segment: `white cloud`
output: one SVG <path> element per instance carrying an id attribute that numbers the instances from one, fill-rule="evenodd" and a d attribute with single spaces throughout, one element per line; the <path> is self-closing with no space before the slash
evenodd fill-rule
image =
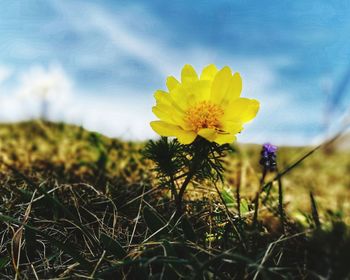
<path id="1" fill-rule="evenodd" d="M 150 108 L 151 108 L 153 100 L 144 93 L 139 96 L 136 100 L 129 97 L 134 93 L 127 90 L 129 89 L 123 89 L 125 96 L 130 98 L 120 98 L 108 96 L 101 96 L 97 98 L 95 95 L 87 92 L 79 92 L 79 89 L 73 87 L 74 83 L 60 64 L 51 64 L 48 68 L 41 65 L 35 65 L 24 71 L 17 73 L 17 85 L 9 92 L 0 96 L 0 120 L 14 122 L 39 117 L 41 113 L 43 97 L 47 99 L 49 112 L 46 117 L 51 120 L 58 121 L 64 121 L 81 125 L 88 129 L 101 132 L 109 136 L 141 140 L 152 137 L 152 133 L 149 128 L 149 123 L 152 119 Z"/>
<path id="2" fill-rule="evenodd" d="M 18 90 L 18 94 L 22 96 L 28 96 L 32 98 L 38 97 L 41 98 L 45 96 L 53 98 L 56 100 L 59 98 L 69 95 L 71 90 L 72 84 L 68 76 L 63 69 L 59 64 L 52 64 L 47 68 L 39 65 L 35 65 L 21 74 L 20 79 L 20 85 Z"/>
<path id="3" fill-rule="evenodd" d="M 1 83 L 5 81 L 9 78 L 10 78 L 13 73 L 13 72 L 12 68 L 9 67 L 4 65 L 0 65 L 0 83 Z"/>
<path id="4" fill-rule="evenodd" d="M 144 140 L 155 136 L 150 129 L 149 123 L 153 118 L 151 111 L 152 101 L 148 99 L 144 98 L 121 100 L 120 98 L 116 98 L 103 96 L 97 99 L 93 97 L 81 96 L 76 95 L 71 100 L 71 104 L 67 108 L 65 112 L 65 119 L 69 122 L 74 122 L 90 130 L 101 132 L 112 137 L 119 137 L 128 140 Z"/>
<path id="5" fill-rule="evenodd" d="M 62 109 L 65 105 L 72 93 L 72 82 L 60 64 L 51 64 L 48 68 L 38 65 L 33 66 L 20 74 L 18 80 L 18 85 L 16 89 L 14 89 L 14 95 L 18 100 L 19 103 L 23 105 L 22 111 L 24 116 L 31 117 L 37 117 L 41 115 L 42 117 L 51 118 L 61 114 Z"/>

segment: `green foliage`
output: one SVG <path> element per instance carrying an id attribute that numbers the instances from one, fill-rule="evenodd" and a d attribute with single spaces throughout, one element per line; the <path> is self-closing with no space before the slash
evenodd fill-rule
<path id="1" fill-rule="evenodd" d="M 184 235 L 186 239 L 191 241 L 194 242 L 197 240 L 197 237 L 195 232 L 192 226 L 192 225 L 187 217 L 186 216 L 182 218 L 181 224 Z"/>
<path id="2" fill-rule="evenodd" d="M 319 216 L 316 202 L 314 196 L 312 192 L 310 192 L 311 209 L 311 211 L 313 219 L 314 222 L 316 227 L 319 228 L 320 228 L 321 224 L 319 218 Z"/>
<path id="3" fill-rule="evenodd" d="M 348 227 L 342 222 L 334 222 L 330 230 L 316 230 L 315 232 L 306 243 L 308 253 L 306 261 L 306 265 L 313 275 L 317 276 L 320 278 L 335 279 L 349 279 L 350 275 L 349 261 L 350 257 L 350 232 Z"/>
<path id="4" fill-rule="evenodd" d="M 109 236 L 103 233 L 102 233 L 100 237 L 100 240 L 102 244 L 102 246 L 107 252 L 108 253 L 112 255 L 117 259 L 122 259 L 126 257 L 127 253 L 124 249 L 120 244 L 120 243 Z"/>
<path id="5" fill-rule="evenodd" d="M 11 260 L 9 256 L 5 256 L 5 257 L 0 258 L 0 269 L 2 269 L 7 265 L 9 264 L 10 260 Z"/>
<path id="6" fill-rule="evenodd" d="M 160 233 L 164 232 L 166 225 L 161 218 L 155 211 L 148 207 L 144 207 L 143 212 L 143 214 L 144 220 L 147 226 L 151 231 L 152 233 L 156 233 L 160 234 Z"/>
<path id="7" fill-rule="evenodd" d="M 144 152 L 145 157 L 153 161 L 156 167 L 157 174 L 163 184 L 170 186 L 176 205 L 177 216 L 180 216 L 183 212 L 182 200 L 186 189 L 191 180 L 195 180 L 202 181 L 206 179 L 215 183 L 219 180 L 224 181 L 223 174 L 225 170 L 223 164 L 223 159 L 227 152 L 233 149 L 228 145 L 220 145 L 210 142 L 203 138 L 197 137 L 195 141 L 188 145 L 181 144 L 175 139 L 170 141 L 164 137 L 157 142 L 151 141 L 146 145 Z M 177 180 L 185 176 L 185 180 L 181 183 L 181 187 L 177 191 Z"/>
<path id="8" fill-rule="evenodd" d="M 191 145 L 187 145 L 187 152 L 194 160 L 198 159 L 198 166 L 196 172 L 194 176 L 197 180 L 201 180 L 208 179 L 213 182 L 219 181 L 224 181 L 223 174 L 225 170 L 224 166 L 225 158 L 228 154 L 233 152 L 234 150 L 229 144 L 220 145 L 213 142 L 209 142 L 205 139 L 199 138 Z"/>
<path id="9" fill-rule="evenodd" d="M 144 157 L 148 159 L 154 161 L 155 165 L 154 169 L 161 178 L 159 179 L 168 180 L 185 169 L 183 168 L 188 165 L 189 161 L 187 157 L 185 146 L 181 144 L 176 140 L 169 140 L 165 137 L 163 137 L 157 141 L 150 140 L 146 145 L 143 151 Z"/>
<path id="10" fill-rule="evenodd" d="M 93 147 L 95 147 L 98 153 L 98 157 L 96 161 L 96 166 L 98 169 L 99 170 L 104 172 L 106 169 L 108 159 L 108 155 L 104 144 L 101 135 L 97 133 L 90 133 L 89 137 L 89 141 Z"/>
<path id="11" fill-rule="evenodd" d="M 193 164 L 197 164 L 195 173 L 193 177 L 199 180 L 210 179 L 215 181 L 219 179 L 223 180 L 224 165 L 223 167 L 224 158 L 228 152 L 232 152 L 233 148 L 228 145 L 220 145 L 206 141 L 205 139 L 199 138 L 193 144 L 187 145 L 180 144 L 176 139 L 169 140 L 168 138 L 164 137 L 157 141 L 149 141 L 144 150 L 143 155 L 148 159 L 152 160 L 155 164 L 155 170 L 160 177 L 165 179 L 174 178 L 179 175 L 189 172 L 193 168 Z"/>
<path id="12" fill-rule="evenodd" d="M 41 235 L 46 239 L 53 245 L 64 252 L 65 253 L 70 256 L 77 262 L 84 267 L 89 270 L 90 269 L 90 265 L 88 261 L 84 258 L 83 258 L 78 250 L 71 244 L 63 243 L 47 234 L 34 227 L 16 220 L 11 217 L 4 215 L 0 215 L 0 221 L 5 222 L 9 222 L 15 224 L 20 225 L 37 233 Z"/>

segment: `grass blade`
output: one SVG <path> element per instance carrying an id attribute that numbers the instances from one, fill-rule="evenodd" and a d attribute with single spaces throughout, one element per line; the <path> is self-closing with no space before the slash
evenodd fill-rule
<path id="1" fill-rule="evenodd" d="M 86 269 L 90 270 L 91 267 L 89 262 L 80 255 L 79 251 L 75 250 L 73 245 L 68 243 L 63 243 L 60 241 L 52 237 L 41 230 L 27 224 L 21 222 L 11 217 L 4 215 L 0 215 L 0 220 L 4 222 L 12 223 L 17 225 L 22 226 L 31 230 L 42 236 L 55 246 L 71 257 Z"/>
<path id="2" fill-rule="evenodd" d="M 101 242 L 102 246 L 107 252 L 108 253 L 112 255 L 118 259 L 124 259 L 127 254 L 127 253 L 124 249 L 120 244 L 120 243 L 113 239 L 107 235 L 103 233 L 102 233 L 100 237 Z"/>
<path id="3" fill-rule="evenodd" d="M 321 227 L 321 223 L 320 223 L 318 211 L 316 202 L 313 194 L 311 190 L 310 193 L 310 199 L 311 205 L 312 215 L 316 228 L 320 228 Z"/>

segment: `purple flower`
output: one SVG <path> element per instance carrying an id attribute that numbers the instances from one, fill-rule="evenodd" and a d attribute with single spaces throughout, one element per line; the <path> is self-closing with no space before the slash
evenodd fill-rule
<path id="1" fill-rule="evenodd" d="M 269 143 L 265 143 L 263 146 L 263 150 L 264 150 L 269 153 L 276 153 L 277 149 L 278 149 L 277 146 L 275 146 Z"/>
<path id="2" fill-rule="evenodd" d="M 263 145 L 261 153 L 260 164 L 264 169 L 265 172 L 270 171 L 275 171 L 277 167 L 276 158 L 277 147 L 269 143 L 267 143 Z"/>

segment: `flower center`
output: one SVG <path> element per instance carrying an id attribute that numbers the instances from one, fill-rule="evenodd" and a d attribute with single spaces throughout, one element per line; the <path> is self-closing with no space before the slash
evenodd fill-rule
<path id="1" fill-rule="evenodd" d="M 223 109 L 219 106 L 208 101 L 203 101 L 198 103 L 194 106 L 189 108 L 186 112 L 185 116 L 185 120 L 191 127 L 196 133 L 201 129 L 205 128 L 209 128 L 213 129 L 220 128 L 220 124 L 219 120 L 224 114 Z"/>

